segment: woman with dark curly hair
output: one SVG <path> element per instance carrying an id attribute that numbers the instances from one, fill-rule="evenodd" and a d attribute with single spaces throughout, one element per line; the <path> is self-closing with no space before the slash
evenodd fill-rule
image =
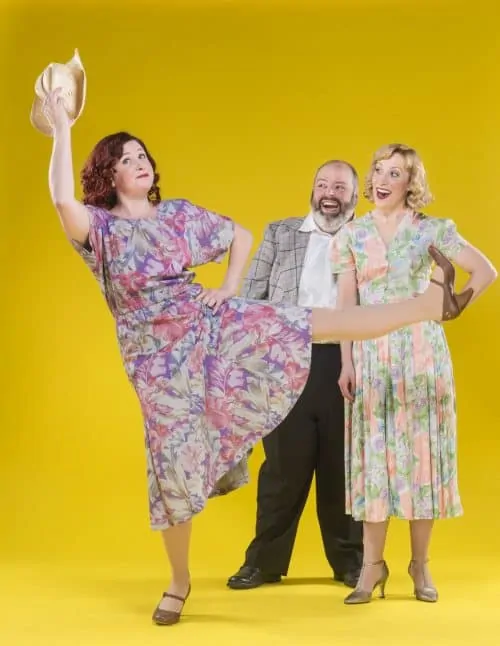
<path id="1" fill-rule="evenodd" d="M 347 309 L 343 311 L 280 306 L 235 297 L 251 246 L 251 234 L 230 219 L 183 200 L 161 200 L 155 162 L 142 141 L 126 133 L 111 135 L 97 144 L 82 172 L 83 204 L 75 198 L 69 119 L 58 91 L 48 94 L 44 109 L 53 127 L 54 142 L 50 166 L 50 193 L 66 235 L 92 271 L 114 317 L 124 366 L 138 397 L 144 416 L 151 528 L 161 530 L 172 571 L 172 582 L 153 615 L 155 623 L 167 625 L 177 622 L 190 589 L 188 556 L 192 517 L 204 509 L 208 498 L 235 490 L 247 481 L 246 456 L 253 445 L 279 425 L 298 399 L 308 378 L 312 338 L 367 339 L 420 320 L 457 318 L 472 295 L 453 293 L 453 268 L 445 258 L 433 250 L 438 265 L 435 276 L 441 284 L 406 302 L 380 307 Z M 229 251 L 227 274 L 220 289 L 202 289 L 190 268 L 221 259 Z"/>
<path id="2" fill-rule="evenodd" d="M 162 201 L 158 184 L 160 175 L 156 172 L 156 163 L 141 140 L 133 137 L 124 131 L 106 137 L 99 142 L 81 172 L 81 180 L 86 204 L 111 210 L 117 206 L 118 197 L 116 191 L 110 191 L 110 186 L 113 186 L 116 162 L 122 158 L 124 145 L 133 140 L 137 143 L 142 149 L 153 170 L 153 181 L 147 195 L 148 200 L 154 207 Z"/>
<path id="3" fill-rule="evenodd" d="M 434 519 L 456 517 L 462 514 L 457 475 L 455 391 L 451 358 L 442 325 L 432 320 L 401 328 L 377 339 L 341 343 L 342 367 L 339 384 L 347 402 L 346 419 L 346 476 L 347 512 L 364 524 L 364 564 L 357 588 L 344 601 L 349 604 L 365 603 L 371 599 L 373 588 L 380 584 L 382 594 L 389 574 L 383 555 L 389 518 L 394 517 L 410 521 L 411 557 L 408 571 L 412 579 L 416 599 L 436 603 L 438 596 L 427 565 L 429 545 Z M 422 292 L 428 287 L 432 266 L 428 248 L 432 244 L 471 276 L 465 288 L 474 290 L 474 300 L 494 281 L 496 272 L 484 255 L 462 238 L 452 220 L 424 215 L 420 210 L 429 204 L 431 196 L 423 163 L 414 149 L 404 144 L 391 144 L 376 151 L 366 180 L 365 195 L 375 206 L 372 211 L 345 226 L 333 243 L 332 270 L 339 275 L 338 284 L 340 305 L 394 303 Z"/>

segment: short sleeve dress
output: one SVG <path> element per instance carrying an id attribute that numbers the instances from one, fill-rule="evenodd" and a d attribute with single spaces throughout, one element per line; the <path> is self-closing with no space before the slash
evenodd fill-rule
<path id="1" fill-rule="evenodd" d="M 380 338 L 353 343 L 353 356 L 356 378 L 354 403 L 346 403 L 346 432 L 345 451 L 347 512 L 357 520 L 379 523 L 392 516 L 404 519 L 433 519 L 460 516 L 462 511 L 457 479 L 456 410 L 454 378 L 451 358 L 442 324 L 430 321 L 405 327 Z M 386 246 L 379 234 L 373 217 L 370 213 L 346 225 L 334 242 L 332 253 L 333 273 L 356 272 L 360 305 L 392 303 L 416 296 L 428 288 L 432 267 L 428 246 L 433 244 L 452 261 L 467 244 L 451 220 L 429 217 L 419 213 L 408 214 L 402 221 L 391 242 Z"/>
<path id="2" fill-rule="evenodd" d="M 188 520 L 203 509 L 208 498 L 234 490 L 248 481 L 246 457 L 255 444 L 279 425 L 297 401 L 308 379 L 311 351 L 311 310 L 237 298 L 230 299 L 216 312 L 195 300 L 201 289 L 191 268 L 222 259 L 233 241 L 234 225 L 230 219 L 197 206 L 186 200 L 166 200 L 159 203 L 155 218 L 136 220 L 120 218 L 105 209 L 89 206 L 90 231 L 87 245 L 73 244 L 97 280 L 116 323 L 117 336 L 124 366 L 139 399 L 144 420 L 151 527 L 160 530 Z"/>

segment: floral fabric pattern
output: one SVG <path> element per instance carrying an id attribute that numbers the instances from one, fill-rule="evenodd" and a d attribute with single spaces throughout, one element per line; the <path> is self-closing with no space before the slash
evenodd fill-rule
<path id="1" fill-rule="evenodd" d="M 377 339 L 353 343 L 353 358 L 355 370 L 355 401 L 346 405 L 346 509 L 357 521 L 380 522 L 392 516 L 404 519 L 433 519 L 460 516 L 462 511 L 457 479 L 456 410 L 453 368 L 442 324 L 431 321 L 409 326 Z M 346 225 L 335 240 L 332 252 L 332 269 L 334 273 L 355 271 L 360 305 L 394 303 L 421 294 L 428 287 L 433 261 L 426 250 L 432 244 L 453 261 L 467 243 L 458 233 L 454 221 L 429 217 L 419 213 L 405 215 L 388 246 L 379 234 L 374 217 L 370 213 Z"/>
<path id="2" fill-rule="evenodd" d="M 215 312 L 194 299 L 203 289 L 195 280 L 194 267 L 223 259 L 233 240 L 235 224 L 229 219 L 184 200 L 166 200 L 159 204 L 156 218 L 137 220 L 118 218 L 107 210 L 89 206 L 90 234 L 87 246 L 72 243 L 96 278 L 115 320 L 118 340 L 124 366 L 140 402 L 144 420 L 151 527 L 161 530 L 188 520 L 205 507 L 208 498 L 230 492 L 248 482 L 246 457 L 254 445 L 277 426 L 294 406 L 308 379 L 311 351 L 311 312 L 307 309 L 236 298 L 229 299 Z"/>

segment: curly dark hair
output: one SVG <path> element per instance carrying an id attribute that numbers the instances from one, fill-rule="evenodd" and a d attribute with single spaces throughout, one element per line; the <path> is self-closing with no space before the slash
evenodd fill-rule
<path id="1" fill-rule="evenodd" d="M 158 184 L 160 177 L 156 170 L 156 162 L 150 154 L 142 140 L 126 132 L 119 132 L 107 136 L 97 143 L 84 166 L 81 172 L 81 181 L 83 189 L 83 203 L 90 205 L 108 209 L 113 208 L 117 203 L 117 195 L 113 185 L 113 168 L 123 155 L 123 146 L 130 141 L 136 141 L 144 150 L 154 172 L 153 184 L 148 194 L 148 200 L 155 205 L 162 201 Z"/>

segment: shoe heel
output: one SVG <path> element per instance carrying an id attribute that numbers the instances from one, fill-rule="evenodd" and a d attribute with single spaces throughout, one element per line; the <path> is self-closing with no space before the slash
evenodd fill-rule
<path id="1" fill-rule="evenodd" d="M 456 294 L 455 299 L 457 306 L 459 314 L 466 308 L 470 301 L 475 291 L 471 288 L 469 288 L 460 294 Z"/>

